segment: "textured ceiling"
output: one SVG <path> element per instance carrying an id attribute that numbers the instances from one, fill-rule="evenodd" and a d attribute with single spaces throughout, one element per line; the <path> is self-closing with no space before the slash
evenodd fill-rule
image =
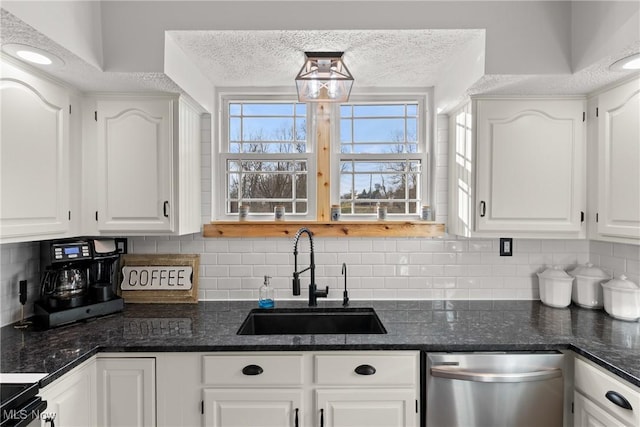
<path id="1" fill-rule="evenodd" d="M 355 78 L 357 87 L 426 87 L 434 85 L 444 64 L 462 50 L 471 41 L 484 35 L 484 30 L 342 30 L 338 31 L 172 31 L 168 33 L 209 79 L 217 86 L 293 86 L 293 80 L 303 63 L 305 51 L 318 52 L 345 52 L 343 60 Z"/>

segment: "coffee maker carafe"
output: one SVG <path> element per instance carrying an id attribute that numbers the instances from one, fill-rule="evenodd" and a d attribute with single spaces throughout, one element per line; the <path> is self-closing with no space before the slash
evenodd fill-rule
<path id="1" fill-rule="evenodd" d="M 74 268 L 61 267 L 60 269 L 53 269 L 45 270 L 43 274 L 40 299 L 49 307 L 54 309 L 78 307 L 87 303 L 87 275 L 88 269 L 83 267 L 78 266 Z"/>
<path id="2" fill-rule="evenodd" d="M 115 239 L 102 238 L 98 239 L 66 239 L 41 242 L 41 284 L 40 299 L 35 303 L 36 321 L 46 328 L 116 312 L 123 310 L 124 302 L 115 292 L 118 280 L 120 255 Z"/>

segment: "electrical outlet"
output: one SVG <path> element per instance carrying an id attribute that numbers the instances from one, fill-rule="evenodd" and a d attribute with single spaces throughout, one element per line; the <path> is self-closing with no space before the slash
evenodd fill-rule
<path id="1" fill-rule="evenodd" d="M 512 238 L 500 238 L 500 256 L 512 256 L 513 252 L 513 245 Z"/>

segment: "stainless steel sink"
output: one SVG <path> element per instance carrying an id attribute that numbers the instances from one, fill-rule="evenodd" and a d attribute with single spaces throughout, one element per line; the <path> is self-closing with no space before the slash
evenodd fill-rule
<path id="1" fill-rule="evenodd" d="M 253 309 L 247 316 L 238 331 L 237 335 L 289 335 L 312 334 L 386 334 L 387 332 L 373 308 L 313 308 L 285 309 Z"/>

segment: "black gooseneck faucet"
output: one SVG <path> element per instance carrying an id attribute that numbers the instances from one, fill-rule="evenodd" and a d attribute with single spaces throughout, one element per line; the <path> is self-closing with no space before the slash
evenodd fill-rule
<path id="1" fill-rule="evenodd" d="M 346 263 L 342 263 L 342 274 L 344 277 L 344 282 L 343 303 L 343 307 L 347 307 L 349 304 L 349 299 L 347 289 L 347 268 Z"/>
<path id="2" fill-rule="evenodd" d="M 317 306 L 317 298 L 326 298 L 328 294 L 328 285 L 325 290 L 318 290 L 315 281 L 315 265 L 312 233 L 307 227 L 302 227 L 297 232 L 294 238 L 294 248 L 293 253 L 294 257 L 293 288 L 293 295 L 300 295 L 301 292 L 299 275 L 310 269 L 309 300 L 309 307 Z M 307 234 L 310 242 L 310 266 L 298 272 L 297 260 L 298 250 L 298 243 L 302 234 Z"/>

